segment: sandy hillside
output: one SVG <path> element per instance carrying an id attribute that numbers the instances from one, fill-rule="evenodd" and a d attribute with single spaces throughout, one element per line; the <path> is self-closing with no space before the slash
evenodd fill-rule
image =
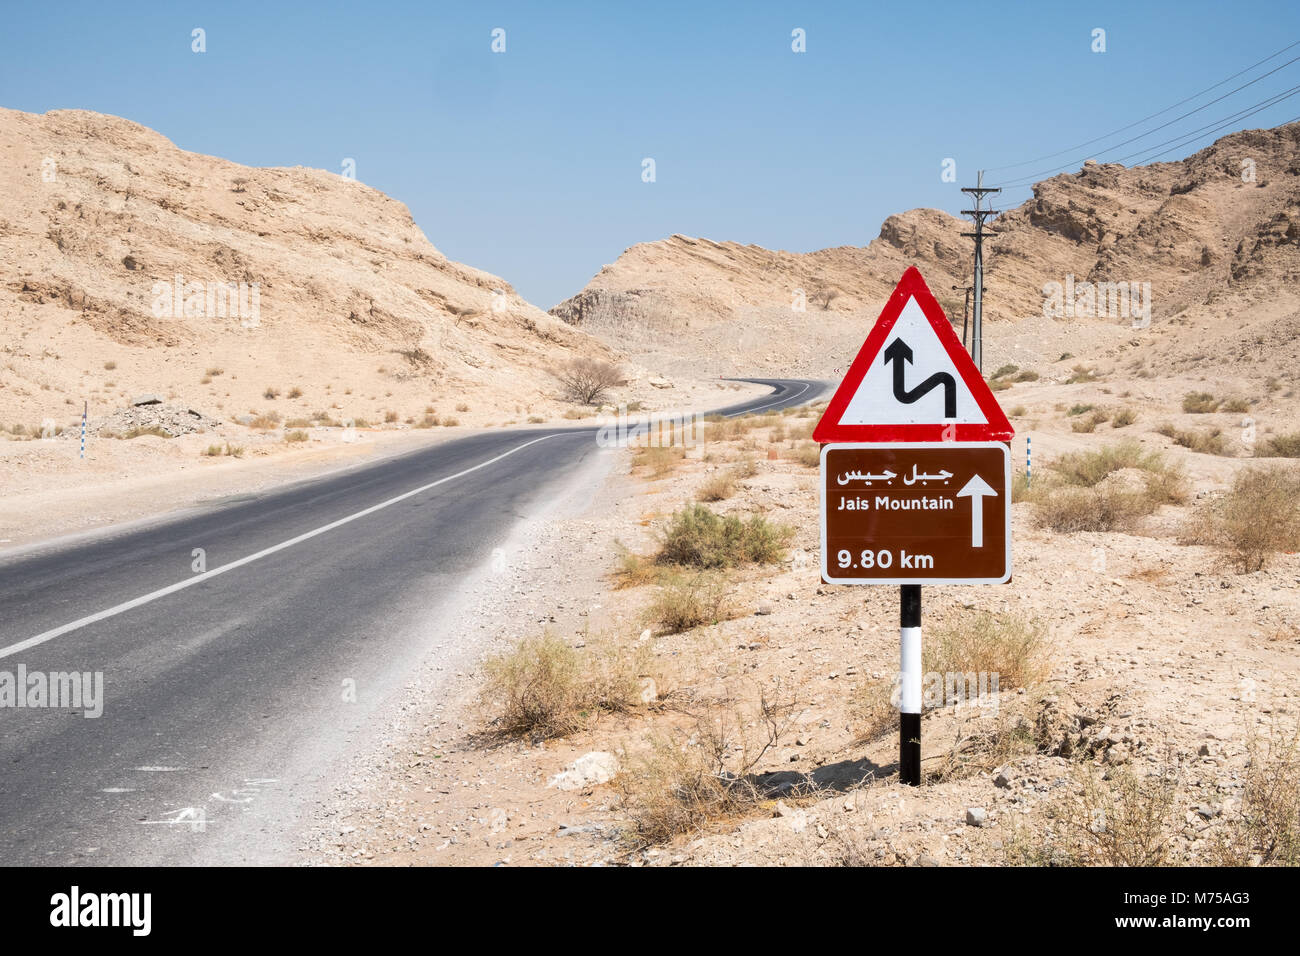
<path id="1" fill-rule="evenodd" d="M 1263 377 L 1294 367 L 1297 356 L 1297 281 L 1300 277 L 1300 123 L 1233 134 L 1183 161 L 1130 168 L 1092 163 L 1035 185 L 1034 198 L 996 219 L 997 237 L 986 246 L 986 360 L 1036 364 L 1069 352 L 1087 361 L 1119 361 L 1124 350 L 1140 344 L 1157 371 L 1185 371 L 1229 358 Z M 908 265 L 916 264 L 952 319 L 961 322 L 964 293 L 951 287 L 968 284 L 973 242 L 961 236 L 971 223 L 936 210 L 917 209 L 887 218 L 877 238 L 864 247 L 842 247 L 801 254 L 680 236 L 634 246 L 597 274 L 583 291 L 552 309 L 552 313 L 669 370 L 730 373 L 756 368 L 830 376 L 848 363 L 888 292 Z M 1136 330 L 1122 307 L 1092 315 L 1084 300 L 1075 311 L 1045 316 L 1045 284 L 1072 282 L 1150 284 L 1150 326 Z M 806 311 L 797 311 L 799 288 L 806 297 Z M 1253 181 L 1242 164 L 1253 161 Z"/>
<path id="2" fill-rule="evenodd" d="M 561 411 L 551 370 L 578 353 L 617 357 L 608 348 L 521 299 L 505 280 L 446 258 L 424 236 L 403 204 L 357 181 L 309 168 L 252 168 L 179 149 L 160 134 L 123 119 L 74 109 L 35 114 L 0 109 L 0 265 L 5 277 L 0 289 L 0 424 L 30 427 L 50 418 L 62 425 L 80 415 L 83 400 L 104 417 L 141 393 L 154 393 L 222 420 L 276 411 L 286 419 L 324 409 L 333 419 L 406 420 L 433 404 L 444 414 L 466 403 L 461 422 L 479 424 L 515 415 L 517 407 L 542 416 Z"/>

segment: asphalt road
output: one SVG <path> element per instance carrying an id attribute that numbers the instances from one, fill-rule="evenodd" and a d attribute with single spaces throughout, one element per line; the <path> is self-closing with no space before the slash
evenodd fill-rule
<path id="1" fill-rule="evenodd" d="M 594 428 L 486 432 L 261 494 L 241 496 L 171 519 L 0 556 L 0 861 L 6 864 L 227 864 L 286 860 L 285 837 L 307 802 L 329 785 L 325 768 L 371 731 L 368 722 L 428 655 L 459 640 L 446 624 L 470 580 L 522 518 L 536 513 L 601 454 Z M 14 706 L 5 700 L 5 679 L 32 697 L 33 680 L 56 673 L 88 674 L 80 709 Z M 821 382 L 750 379 L 773 387 L 773 394 L 721 410 L 732 415 L 807 402 L 822 392 Z"/>

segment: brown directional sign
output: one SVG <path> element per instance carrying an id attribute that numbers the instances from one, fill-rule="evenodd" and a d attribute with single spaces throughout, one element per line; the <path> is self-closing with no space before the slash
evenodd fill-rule
<path id="1" fill-rule="evenodd" d="M 821 462 L 821 572 L 827 584 L 914 584 L 1003 583 L 1010 579 L 1010 450 L 1001 442 L 831 443 L 823 447 Z"/>

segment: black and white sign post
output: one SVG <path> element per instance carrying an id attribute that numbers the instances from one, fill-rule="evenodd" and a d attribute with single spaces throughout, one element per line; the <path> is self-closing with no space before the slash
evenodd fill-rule
<path id="1" fill-rule="evenodd" d="M 921 584 L 902 584 L 900 590 L 900 782 L 917 787 L 921 782 L 921 751 L 920 747 L 922 698 L 921 601 Z"/>
<path id="2" fill-rule="evenodd" d="M 1004 583 L 1010 579 L 1010 439 L 1015 434 L 993 395 L 915 267 L 907 269 L 814 430 L 813 439 L 821 443 L 821 576 L 827 584 L 898 584 L 900 591 L 900 655 L 898 701 L 900 716 L 899 774 L 901 782 L 918 787 L 921 782 L 922 657 L 921 628 L 921 587 L 926 584 Z"/>

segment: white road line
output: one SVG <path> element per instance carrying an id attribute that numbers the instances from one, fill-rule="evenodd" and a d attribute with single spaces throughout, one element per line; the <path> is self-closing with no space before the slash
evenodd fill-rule
<path id="1" fill-rule="evenodd" d="M 77 620 L 0 649 L 0 659 L 19 653 L 91 624 L 125 612 L 288 548 L 447 482 L 454 480 L 495 463 L 527 447 L 550 438 L 559 437 L 560 432 L 530 440 L 498 456 L 456 473 L 427 484 L 250 555 Z"/>
<path id="2" fill-rule="evenodd" d="M 805 383 L 800 392 L 793 396 L 789 396 L 781 398 L 767 404 L 752 408 L 748 408 L 730 414 L 724 417 L 735 417 L 739 415 L 749 414 L 798 397 L 803 394 L 811 387 L 811 383 Z"/>

